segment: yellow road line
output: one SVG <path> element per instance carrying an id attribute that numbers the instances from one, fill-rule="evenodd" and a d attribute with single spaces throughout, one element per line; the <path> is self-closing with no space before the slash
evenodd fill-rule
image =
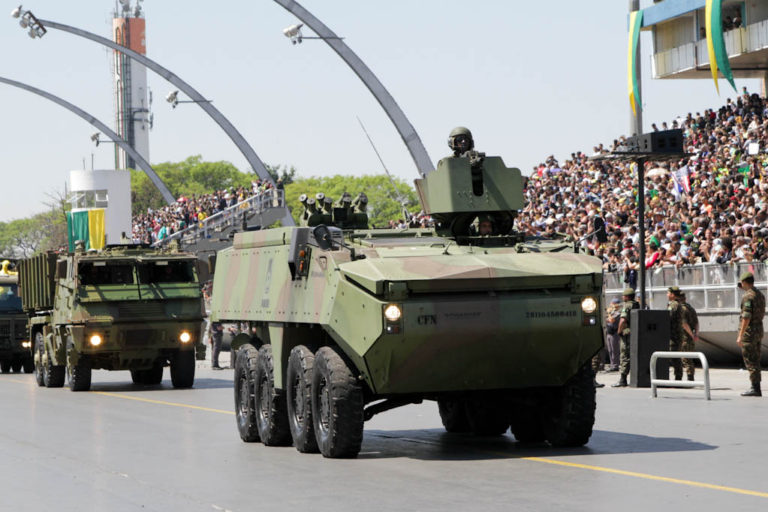
<path id="1" fill-rule="evenodd" d="M 175 407 L 185 408 L 204 411 L 230 415 L 234 415 L 234 412 L 225 410 L 211 408 L 180 403 L 149 399 L 132 396 L 106 392 L 92 392 L 95 394 L 116 398 L 143 402 L 161 405 L 165 405 Z"/>
<path id="2" fill-rule="evenodd" d="M 676 484 L 709 489 L 739 494 L 768 498 L 768 492 L 761 492 L 694 481 L 665 477 L 649 474 L 583 464 L 562 461 L 537 457 L 525 457 L 524 460 L 589 470 L 639 478 L 649 480 L 659 481 Z"/>

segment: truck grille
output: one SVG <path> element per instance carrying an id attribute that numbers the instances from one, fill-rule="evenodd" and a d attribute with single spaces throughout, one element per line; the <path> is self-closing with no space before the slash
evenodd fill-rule
<path id="1" fill-rule="evenodd" d="M 27 335 L 27 325 L 26 321 L 20 320 L 22 321 L 16 321 L 14 325 L 14 334 L 16 339 L 19 340 L 26 339 Z"/>
<path id="2" fill-rule="evenodd" d="M 134 303 L 129 303 L 118 305 L 118 314 L 121 319 L 126 318 L 156 317 L 165 315 L 165 310 L 162 302 L 149 302 L 145 303 L 138 302 Z"/>
<path id="3" fill-rule="evenodd" d="M 153 335 L 156 332 L 151 329 L 138 329 L 134 330 L 125 331 L 125 346 L 134 348 L 147 346 L 153 342 Z"/>
<path id="4" fill-rule="evenodd" d="M 3 322 L 0 326 L 0 338 L 7 339 L 5 338 L 10 338 L 11 332 L 10 326 L 11 328 L 11 326 L 9 322 Z"/>

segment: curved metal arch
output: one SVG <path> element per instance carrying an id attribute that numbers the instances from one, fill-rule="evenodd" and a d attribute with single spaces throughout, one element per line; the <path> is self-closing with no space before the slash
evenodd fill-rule
<path id="1" fill-rule="evenodd" d="M 175 202 L 175 198 L 147 161 L 133 148 L 122 138 L 103 123 L 85 111 L 61 98 L 47 92 L 24 83 L 2 77 L 0 77 L 0 82 L 19 88 L 38 95 L 56 103 L 72 112 L 96 127 L 129 154 L 137 163 L 161 193 L 166 202 L 170 205 Z"/>
<path id="2" fill-rule="evenodd" d="M 374 96 L 389 117 L 406 145 L 419 172 L 423 176 L 433 171 L 434 166 L 417 132 L 395 100 L 380 81 L 361 59 L 331 30 L 322 22 L 294 0 L 273 0 L 293 14 L 320 36 L 352 69 Z"/>
<path id="3" fill-rule="evenodd" d="M 139 62 L 171 83 L 188 96 L 204 110 L 226 133 L 245 157 L 249 164 L 261 179 L 275 185 L 274 181 L 263 163 L 250 145 L 229 120 L 209 101 L 190 85 L 172 72 L 154 61 L 128 48 L 122 46 L 108 39 L 78 28 L 48 20 L 37 19 L 46 28 L 57 29 L 83 37 L 113 49 Z"/>

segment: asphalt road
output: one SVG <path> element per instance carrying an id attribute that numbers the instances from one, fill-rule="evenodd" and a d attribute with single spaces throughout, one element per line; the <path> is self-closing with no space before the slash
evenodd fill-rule
<path id="1" fill-rule="evenodd" d="M 381 414 L 366 424 L 362 453 L 356 460 L 330 460 L 291 449 L 241 443 L 234 424 L 231 370 L 215 371 L 199 366 L 194 390 L 172 390 L 167 372 L 161 386 L 142 387 L 131 384 L 128 372 L 95 372 L 92 392 L 74 393 L 67 389 L 38 388 L 31 375 L 0 374 L 0 480 L 5 484 L 0 495 L 0 510 L 103 511 L 317 510 L 351 511 L 372 510 L 490 510 L 585 511 L 714 510 L 763 511 L 768 509 L 768 399 L 743 399 L 737 395 L 747 384 L 746 374 L 733 370 L 713 370 L 712 401 L 706 402 L 702 390 L 660 390 L 658 399 L 651 399 L 649 389 L 599 389 L 596 429 L 587 447 L 567 450 L 517 444 L 510 435 L 489 440 L 443 432 L 435 403 L 414 405 Z M 600 374 L 600 381 L 613 383 L 616 374 Z"/>

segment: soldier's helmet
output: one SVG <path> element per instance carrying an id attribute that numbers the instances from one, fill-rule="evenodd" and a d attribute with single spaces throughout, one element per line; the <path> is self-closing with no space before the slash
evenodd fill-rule
<path id="1" fill-rule="evenodd" d="M 460 126 L 453 129 L 450 133 L 448 139 L 448 146 L 456 153 L 462 153 L 470 150 L 474 148 L 474 143 L 471 131 L 465 127 Z"/>

